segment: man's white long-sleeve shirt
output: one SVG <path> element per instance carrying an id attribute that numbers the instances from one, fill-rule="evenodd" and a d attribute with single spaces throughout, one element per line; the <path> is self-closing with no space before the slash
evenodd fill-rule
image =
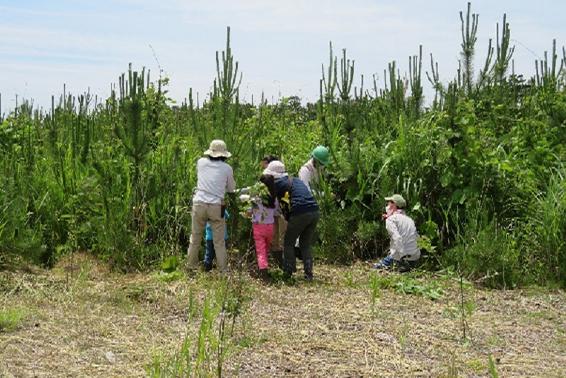
<path id="1" fill-rule="evenodd" d="M 208 158 L 204 157 L 197 160 L 197 187 L 193 198 L 193 202 L 197 202 L 211 204 L 221 204 L 224 198 L 226 192 L 231 193 L 235 191 L 235 183 L 233 175 L 233 170 L 231 166 L 224 162 L 219 160 L 211 160 Z"/>

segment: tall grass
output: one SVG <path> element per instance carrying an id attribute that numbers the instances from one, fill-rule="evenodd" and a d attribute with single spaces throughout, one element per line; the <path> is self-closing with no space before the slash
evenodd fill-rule
<path id="1" fill-rule="evenodd" d="M 76 95 L 65 92 L 52 100 L 51 110 L 36 109 L 30 101 L 19 101 L 15 109 L 3 113 L 0 128 L 0 252 L 24 256 L 50 266 L 62 254 L 78 250 L 92 251 L 122 270 L 144 269 L 171 256 L 180 256 L 187 247 L 190 231 L 189 203 L 195 183 L 195 162 L 213 138 L 225 138 L 234 156 L 231 160 L 239 187 L 255 182 L 259 174 L 258 161 L 265 153 L 277 154 L 284 160 L 290 173 L 295 174 L 317 144 L 329 145 L 333 161 L 325 173 L 318 199 L 323 214 L 320 229 L 322 243 L 317 256 L 344 263 L 357 258 L 376 258 L 386 252 L 388 241 L 381 217 L 384 196 L 397 191 L 409 200 L 409 212 L 434 255 L 427 268 L 458 264 L 467 276 L 495 286 L 511 286 L 525 282 L 565 282 L 564 207 L 564 172 L 566 108 L 565 60 L 554 40 L 551 53 L 537 63 L 538 71 L 530 79 L 508 70 L 512 55 L 511 30 L 505 16 L 480 72 L 473 72 L 479 20 L 469 7 L 461 16 L 463 34 L 462 68 L 449 83 L 441 83 L 438 65 L 431 56 L 430 72 L 426 71 L 420 47 L 410 59 L 406 76 L 397 62 L 391 62 L 384 72 L 383 88 L 374 77 L 372 89 L 356 72 L 354 60 L 345 49 L 337 56 L 331 46 L 320 82 L 320 100 L 303 105 L 298 97 L 283 98 L 276 102 L 241 103 L 239 93 L 242 75 L 228 30 L 226 47 L 217 54 L 217 68 L 212 93 L 200 98 L 189 91 L 188 99 L 178 106 L 167 99 L 167 77 L 152 81 L 148 71 L 131 69 L 119 78 L 109 99 L 100 99 L 87 93 Z M 230 250 L 247 251 L 249 226 L 232 216 Z M 423 69 L 435 91 L 435 100 L 428 108 L 423 105 Z"/>

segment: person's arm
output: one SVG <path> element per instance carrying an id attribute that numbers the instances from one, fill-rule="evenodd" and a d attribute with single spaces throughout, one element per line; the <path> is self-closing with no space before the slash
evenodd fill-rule
<path id="1" fill-rule="evenodd" d="M 281 199 L 285 192 L 283 183 L 281 179 L 277 179 L 279 180 L 275 180 L 275 191 L 276 197 L 277 199 Z"/>
<path id="2" fill-rule="evenodd" d="M 198 174 L 200 170 L 201 160 L 203 158 L 199 158 L 201 159 L 197 160 L 195 173 L 197 177 L 196 189 L 197 187 L 198 189 Z"/>
<path id="3" fill-rule="evenodd" d="M 310 193 L 312 191 L 310 187 L 310 182 L 312 178 L 312 175 L 310 171 L 307 167 L 304 166 L 299 170 L 298 177 L 306 186 Z"/>
<path id="4" fill-rule="evenodd" d="M 236 184 L 234 178 L 233 171 L 231 167 L 229 167 L 229 172 L 227 182 L 226 191 L 229 193 L 233 193 L 235 192 Z"/>
<path id="5" fill-rule="evenodd" d="M 397 227 L 396 223 L 389 217 L 386 221 L 386 228 L 390 237 L 391 241 L 390 248 L 390 255 L 399 260 L 402 255 L 403 257 L 403 247 L 402 238 Z"/>

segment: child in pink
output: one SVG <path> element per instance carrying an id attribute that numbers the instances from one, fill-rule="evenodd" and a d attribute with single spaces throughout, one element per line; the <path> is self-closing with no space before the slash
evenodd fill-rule
<path id="1" fill-rule="evenodd" d="M 252 198 L 252 203 L 251 216 L 255 246 L 260 278 L 267 280 L 269 279 L 268 268 L 268 253 L 271 247 L 273 237 L 275 218 L 278 214 L 278 203 L 275 194 L 274 180 L 272 176 L 264 176 L 260 177 L 260 182 L 264 183 L 268 189 L 270 194 L 267 198 L 259 198 L 261 197 Z"/>

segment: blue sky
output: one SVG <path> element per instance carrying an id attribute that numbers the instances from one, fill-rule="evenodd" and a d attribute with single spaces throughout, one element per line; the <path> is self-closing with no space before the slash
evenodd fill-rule
<path id="1" fill-rule="evenodd" d="M 367 85 L 372 74 L 377 74 L 379 85 L 383 86 L 383 71 L 389 61 L 397 60 L 402 72 L 408 70 L 408 56 L 418 52 L 419 43 L 423 45 L 425 61 L 424 68 L 428 70 L 430 52 L 438 60 L 443 81 L 451 79 L 457 70 L 460 46 L 460 22 L 458 12 L 466 8 L 467 1 L 367 0 L 331 1 L 305 0 L 272 1 L 268 0 L 173 0 L 151 1 L 146 0 L 84 1 L 56 0 L 50 1 L 0 0 L 0 89 L 3 111 L 15 104 L 15 96 L 34 99 L 36 104 L 48 105 L 52 94 L 60 95 L 64 83 L 72 93 L 81 93 L 90 88 L 91 93 L 107 96 L 111 85 L 132 61 L 135 68 L 148 67 L 157 75 L 158 70 L 151 46 L 167 76 L 171 79 L 170 94 L 173 99 L 182 100 L 191 88 L 203 96 L 210 90 L 215 74 L 215 52 L 224 48 L 226 25 L 232 28 L 232 47 L 243 74 L 241 94 L 244 99 L 258 98 L 263 91 L 268 99 L 275 100 L 280 96 L 298 95 L 308 101 L 317 100 L 321 66 L 328 58 L 328 44 L 331 40 L 338 55 L 343 47 L 356 63 L 356 76 L 364 74 Z M 495 25 L 506 11 L 511 28 L 511 36 L 516 47 L 515 58 L 516 70 L 527 74 L 534 72 L 534 60 L 551 48 L 554 37 L 560 47 L 566 44 L 566 23 L 562 20 L 566 10 L 566 0 L 519 1 L 503 0 L 495 1 L 477 0 L 472 2 L 473 11 L 480 14 L 476 68 L 482 65 L 489 38 L 495 38 Z"/>

